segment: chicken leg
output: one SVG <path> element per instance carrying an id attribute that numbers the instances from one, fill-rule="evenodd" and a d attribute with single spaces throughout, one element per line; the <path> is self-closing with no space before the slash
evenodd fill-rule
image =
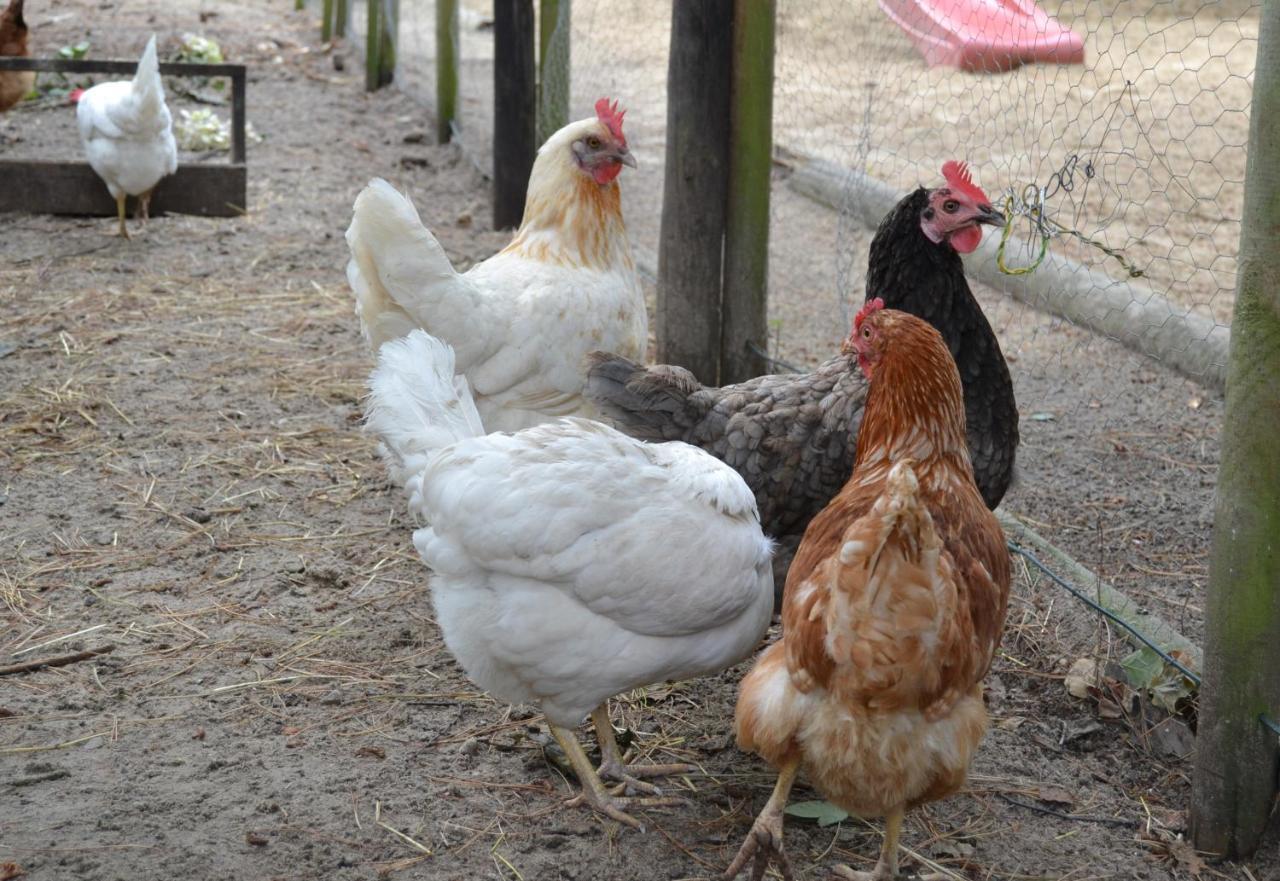
<path id="1" fill-rule="evenodd" d="M 139 195 L 138 198 L 139 202 L 137 214 L 139 214 L 144 228 L 149 218 L 149 204 L 155 187 Z"/>
<path id="2" fill-rule="evenodd" d="M 126 239 L 130 238 L 126 225 L 126 212 L 125 205 L 127 198 L 127 194 L 122 193 L 116 197 L 119 226 L 119 235 Z"/>
<path id="3" fill-rule="evenodd" d="M 846 881 L 897 881 L 899 868 L 897 852 L 904 812 L 904 808 L 900 807 L 886 814 L 886 828 L 881 853 L 875 869 L 870 872 L 853 870 L 846 866 L 837 866 L 832 871 L 834 877 Z M 927 875 L 914 876 L 913 881 L 945 881 L 949 876 L 943 874 L 934 873 Z"/>
<path id="4" fill-rule="evenodd" d="M 696 770 L 696 766 L 678 763 L 669 764 L 627 765 L 618 746 L 615 733 L 609 718 L 607 704 L 601 704 L 591 714 L 601 752 L 602 762 L 598 772 L 600 778 L 621 784 L 612 791 L 616 795 L 637 792 L 660 797 L 662 793 L 658 787 L 636 778 L 663 776 L 686 773 Z M 673 799 L 673 804 L 681 804 L 681 800 Z"/>
<path id="5" fill-rule="evenodd" d="M 565 803 L 572 807 L 587 805 L 599 813 L 624 824 L 643 831 L 643 826 L 640 821 L 626 813 L 625 809 L 631 807 L 646 807 L 669 806 L 681 804 L 681 800 L 665 798 L 620 798 L 609 793 L 573 732 L 554 725 L 549 725 L 551 732 L 568 758 L 582 787 L 582 793 Z"/>
<path id="6" fill-rule="evenodd" d="M 722 881 L 731 881 L 742 871 L 748 860 L 754 858 L 752 881 L 761 881 L 771 862 L 776 861 L 784 881 L 792 881 L 793 871 L 789 859 L 784 850 L 783 833 L 783 815 L 790 791 L 799 770 L 799 758 L 789 760 L 781 769 L 771 797 L 754 822 L 750 832 L 722 877 Z"/>

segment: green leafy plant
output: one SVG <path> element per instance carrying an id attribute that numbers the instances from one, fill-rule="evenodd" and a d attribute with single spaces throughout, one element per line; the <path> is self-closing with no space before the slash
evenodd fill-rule
<path id="1" fill-rule="evenodd" d="M 1133 652 L 1119 662 L 1130 685 L 1136 689 L 1149 691 L 1151 702 L 1171 713 L 1176 713 L 1178 703 L 1193 694 L 1195 685 L 1173 666 L 1168 664 L 1155 652 L 1149 648 L 1145 647 Z"/>
<path id="2" fill-rule="evenodd" d="M 72 45 L 66 45 L 58 49 L 57 54 L 59 58 L 70 60 L 76 60 L 85 59 L 92 44 L 86 40 Z"/>

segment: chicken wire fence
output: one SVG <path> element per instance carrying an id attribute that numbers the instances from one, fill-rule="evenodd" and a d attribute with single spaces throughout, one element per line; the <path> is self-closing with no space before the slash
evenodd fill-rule
<path id="1" fill-rule="evenodd" d="M 1039 465 L 1059 468 L 1057 485 L 1020 464 L 1024 491 L 1006 502 L 1095 570 L 1138 587 L 1194 639 L 1200 628 L 1195 601 L 1207 578 L 1207 542 L 1216 459 L 1216 425 L 1180 429 L 1204 403 L 1198 388 L 1139 358 L 1121 382 L 1113 373 L 1118 348 L 1050 313 L 1072 314 L 1072 304 L 1102 293 L 1111 313 L 1125 313 L 1167 301 L 1162 325 L 1187 323 L 1173 350 L 1225 339 L 1233 302 L 1259 4 L 1242 0 L 1045 0 L 1041 8 L 1082 43 L 1083 63 L 1033 64 L 983 72 L 928 65 L 908 34 L 873 0 L 777 0 L 774 135 L 780 168 L 774 178 L 770 260 L 770 353 L 782 363 L 813 366 L 835 350 L 862 298 L 871 220 L 867 193 L 937 185 L 943 160 L 966 159 L 995 203 L 1011 218 L 995 284 L 1041 278 L 1032 306 L 974 285 L 1015 374 L 1025 449 L 1057 430 L 1073 449 L 1040 456 Z M 642 272 L 655 268 L 661 206 L 671 4 L 607 0 L 561 0 L 550 35 L 557 69 L 570 119 L 588 117 L 599 96 L 617 97 L 627 110 L 628 138 L 641 167 L 623 179 L 626 217 Z M 492 165 L 493 68 L 492 3 L 464 0 L 459 5 L 459 107 L 455 141 L 486 174 Z M 429 0 L 379 0 L 399 12 L 396 83 L 431 106 L 435 97 L 435 4 Z M 816 161 L 828 163 L 827 210 L 797 194 L 795 169 Z M 1126 469 L 1086 460 L 1091 448 L 1137 454 L 1155 467 Z M 1221 381 L 1221 347 L 1217 357 L 1197 360 L 1210 386 Z M 1075 489 L 1088 497 L 1055 515 L 1055 497 Z M 354 4 L 353 31 L 363 39 L 364 5 Z M 1144 444 L 1143 432 L 1178 435 Z M 1161 394 L 1127 387 L 1153 381 Z M 1178 406 L 1160 414 L 1150 408 L 1171 400 Z M 885 0 L 900 12 L 913 4 Z M 1045 278 L 1046 256 L 1057 269 Z M 1121 431 L 1137 418 L 1141 430 Z"/>

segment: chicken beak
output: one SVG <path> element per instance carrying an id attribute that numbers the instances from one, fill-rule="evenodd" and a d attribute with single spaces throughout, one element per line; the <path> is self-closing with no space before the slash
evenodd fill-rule
<path id="1" fill-rule="evenodd" d="M 979 212 L 975 218 L 977 223 L 1001 227 L 1005 225 L 1006 221 L 1005 215 L 988 204 L 979 208 Z"/>
<path id="2" fill-rule="evenodd" d="M 633 154 L 624 147 L 616 153 L 615 157 L 621 164 L 635 169 L 638 167 L 637 162 Z"/>

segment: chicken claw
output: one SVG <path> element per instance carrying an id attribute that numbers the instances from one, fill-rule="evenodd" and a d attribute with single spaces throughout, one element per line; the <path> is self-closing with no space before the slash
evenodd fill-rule
<path id="1" fill-rule="evenodd" d="M 752 881 L 761 881 L 771 862 L 776 862 L 784 881 L 793 881 L 793 872 L 789 858 L 785 852 L 783 838 L 783 818 L 781 810 L 771 810 L 766 808 L 756 819 L 749 834 L 743 843 L 734 859 L 722 877 L 723 881 L 732 881 L 744 868 L 748 860 L 754 858 L 752 870 Z"/>
<path id="2" fill-rule="evenodd" d="M 899 868 L 897 856 L 898 846 L 905 808 L 900 807 L 888 813 L 886 817 L 886 828 L 880 857 L 874 870 L 869 872 L 854 870 L 846 866 L 837 866 L 832 869 L 832 877 L 841 881 L 897 881 L 908 877 L 899 874 Z M 949 876 L 939 873 L 932 873 L 927 875 L 916 875 L 910 876 L 911 881 L 945 881 Z"/>
<path id="3" fill-rule="evenodd" d="M 785 853 L 783 837 L 783 814 L 789 793 L 799 769 L 798 757 L 786 763 L 780 770 L 774 790 L 767 804 L 757 817 L 748 836 L 722 877 L 722 881 L 732 881 L 744 868 L 748 860 L 754 858 L 751 881 L 761 881 L 771 862 L 776 862 L 784 881 L 792 881 L 793 873 L 789 858 Z"/>
<path id="4" fill-rule="evenodd" d="M 640 821 L 626 813 L 625 809 L 635 807 L 662 807 L 683 805 L 685 800 L 672 798 L 620 798 L 608 792 L 573 732 L 551 725 L 551 731 L 567 756 L 582 787 L 580 794 L 565 803 L 569 807 L 588 806 L 597 812 L 630 827 L 643 831 L 644 827 Z"/>
<path id="5" fill-rule="evenodd" d="M 615 795 L 640 793 L 653 796 L 662 796 L 662 791 L 659 787 L 636 778 L 643 777 L 655 777 L 689 773 L 697 769 L 695 765 L 676 763 L 668 764 L 628 765 L 624 760 L 616 740 L 615 732 L 609 719 L 607 706 L 603 704 L 592 712 L 592 720 L 597 732 L 597 739 L 601 750 L 602 762 L 598 770 L 599 778 L 621 784 L 610 791 Z M 687 804 L 684 799 L 671 799 L 673 805 Z"/>

